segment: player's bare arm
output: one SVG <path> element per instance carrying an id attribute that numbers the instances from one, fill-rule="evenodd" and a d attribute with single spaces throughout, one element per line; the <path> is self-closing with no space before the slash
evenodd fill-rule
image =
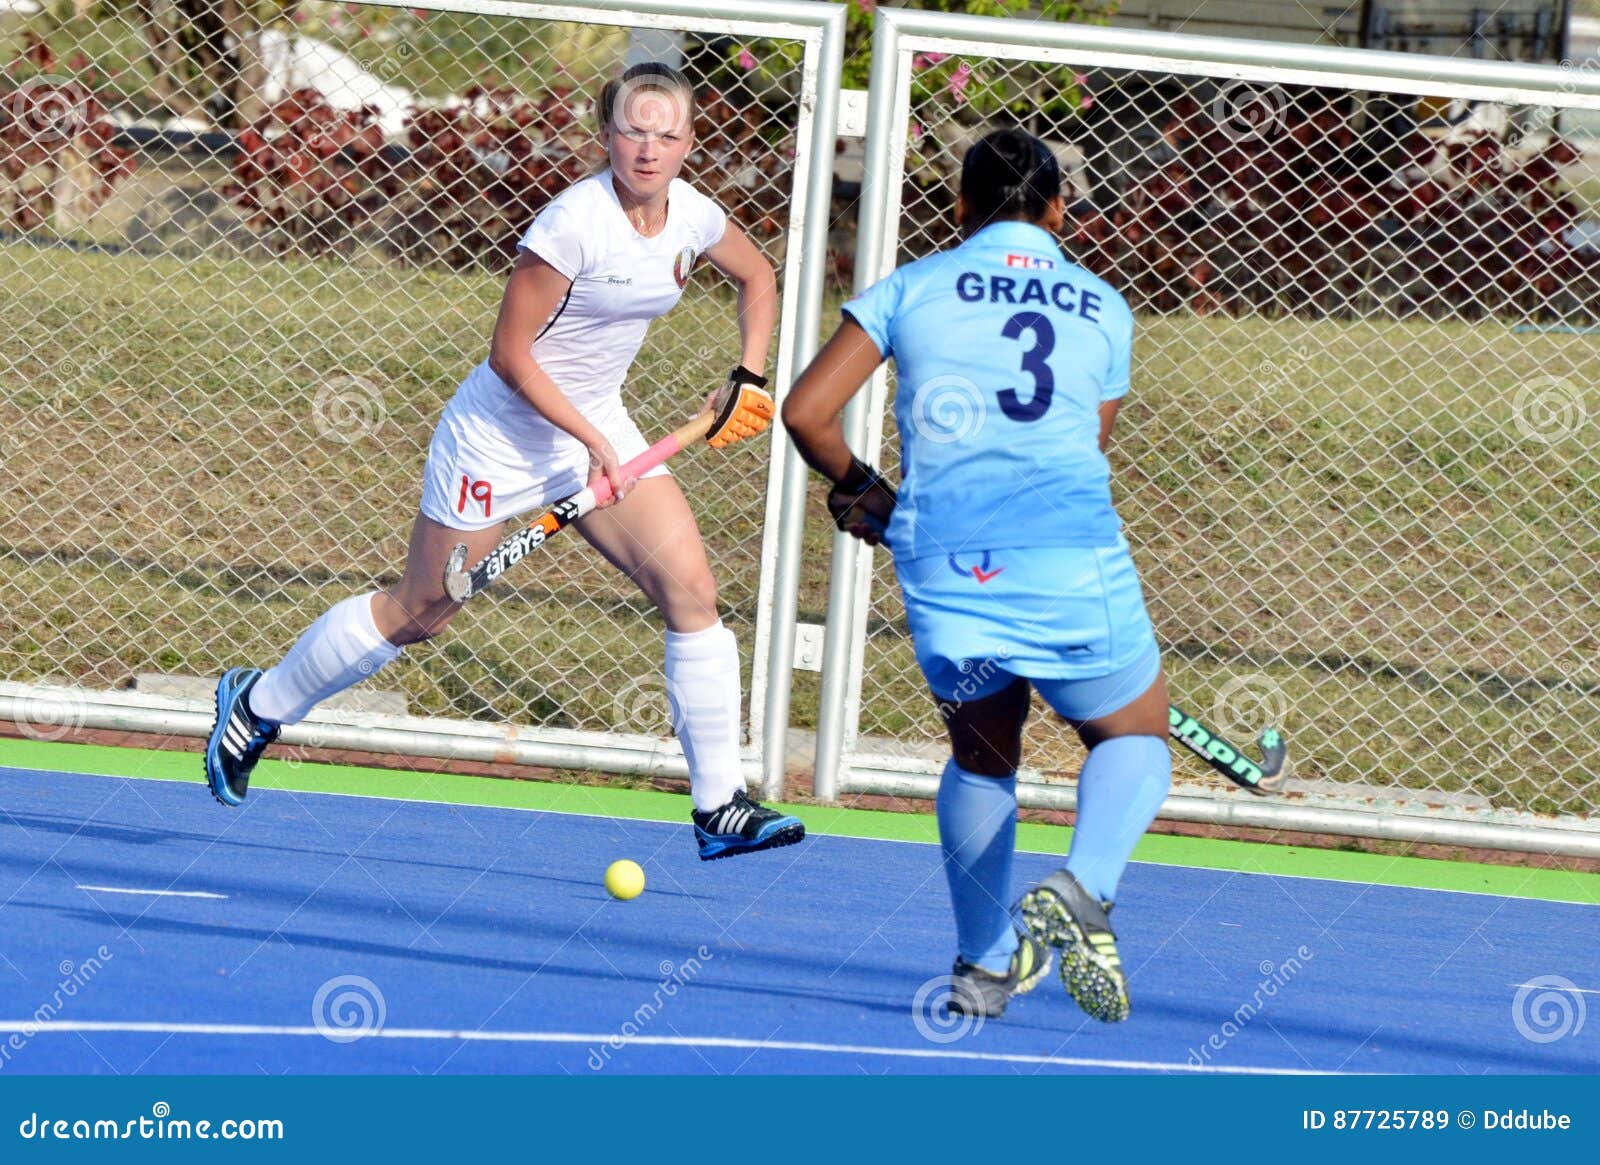
<path id="1" fill-rule="evenodd" d="M 843 409 L 884 359 L 861 326 L 847 317 L 792 387 L 782 406 L 783 423 L 807 465 L 835 482 L 845 478 L 853 456 L 844 438 L 841 417 Z"/>
<path id="2" fill-rule="evenodd" d="M 546 419 L 583 443 L 591 452 L 596 475 L 604 474 L 610 482 L 613 498 L 620 499 L 636 485 L 636 479 L 624 477 L 615 451 L 605 437 L 570 401 L 530 352 L 540 329 L 567 296 L 572 282 L 539 256 L 522 251 L 509 277 L 492 335 L 488 360 L 490 369 L 515 390 Z"/>
<path id="3" fill-rule="evenodd" d="M 787 396 L 783 412 L 785 425 L 806 463 L 834 484 L 826 502 L 838 528 L 873 545 L 882 543 L 896 500 L 896 492 L 876 469 L 853 454 L 844 439 L 841 416 L 845 406 L 884 358 L 868 334 L 847 315 L 835 335 L 827 342 Z"/>
<path id="4" fill-rule="evenodd" d="M 740 362 L 743 367 L 759 375 L 765 368 L 771 340 L 777 321 L 777 284 L 772 266 L 738 226 L 730 221 L 721 239 L 706 251 L 705 257 L 717 271 L 738 286 L 738 320 L 742 350 Z"/>
<path id="5" fill-rule="evenodd" d="M 741 341 L 741 360 L 730 370 L 723 384 L 707 396 L 705 409 L 715 415 L 708 442 L 719 449 L 767 430 L 776 410 L 763 373 L 777 316 L 776 278 L 770 263 L 753 245 L 743 231 L 730 221 L 726 225 L 721 238 L 705 252 L 713 267 L 738 286 L 737 320 Z"/>
<path id="6" fill-rule="evenodd" d="M 1100 430 L 1099 428 L 1098 444 L 1102 454 L 1108 450 L 1111 436 L 1121 406 L 1121 398 L 1101 402 L 1099 408 Z"/>

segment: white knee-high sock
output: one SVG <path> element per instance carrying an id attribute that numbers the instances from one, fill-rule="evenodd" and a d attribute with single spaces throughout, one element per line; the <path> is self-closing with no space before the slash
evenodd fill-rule
<path id="1" fill-rule="evenodd" d="M 709 628 L 693 633 L 665 632 L 665 674 L 672 711 L 672 722 L 690 769 L 692 799 L 697 810 L 708 811 L 724 805 L 744 786 L 739 754 L 741 689 L 736 637 L 720 621 Z"/>
<path id="2" fill-rule="evenodd" d="M 365 679 L 399 656 L 401 649 L 388 641 L 377 629 L 372 612 L 373 593 L 347 598 L 326 611 L 300 638 L 280 663 L 265 672 L 248 694 L 251 711 L 259 718 L 281 724 L 298 724 L 320 701 Z"/>

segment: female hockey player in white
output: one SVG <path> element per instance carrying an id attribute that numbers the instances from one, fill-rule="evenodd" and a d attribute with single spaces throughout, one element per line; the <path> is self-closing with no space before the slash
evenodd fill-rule
<path id="1" fill-rule="evenodd" d="M 636 481 L 623 478 L 620 466 L 647 447 L 621 400 L 621 386 L 652 321 L 676 305 L 696 258 L 702 255 L 738 286 L 738 319 L 743 351 L 723 393 L 759 387 L 777 314 L 772 266 L 716 204 L 677 176 L 693 143 L 694 90 L 684 75 L 664 65 L 645 63 L 605 86 L 598 107 L 610 168 L 573 184 L 541 212 L 522 240 L 494 329 L 488 359 L 473 369 L 450 401 L 433 436 L 403 578 L 393 589 L 348 598 L 321 615 L 275 668 L 231 668 L 217 685 L 218 716 L 205 753 L 208 783 L 223 804 L 242 804 L 252 768 L 281 726 L 298 722 L 319 702 L 377 672 L 408 646 L 441 633 L 459 607 L 443 592 L 443 574 L 452 549 L 463 542 L 473 563 L 496 545 L 504 520 L 567 496 L 604 474 L 616 499 L 576 523 L 584 538 L 639 586 L 665 618 L 665 674 L 677 732 L 689 765 L 700 857 L 710 859 L 798 842 L 804 826 L 747 798 L 739 764 L 740 687 L 737 643 L 716 612 L 716 587 L 693 515 L 674 479 L 661 466 Z M 726 432 L 720 444 L 752 429 L 743 413 L 741 428 Z"/>

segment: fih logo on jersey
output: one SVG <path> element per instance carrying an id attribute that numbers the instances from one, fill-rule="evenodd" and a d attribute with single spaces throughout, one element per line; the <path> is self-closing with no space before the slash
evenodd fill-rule
<path id="1" fill-rule="evenodd" d="M 986 584 L 1006 569 L 1003 565 L 991 569 L 991 552 L 985 549 L 982 553 L 981 564 L 965 567 L 959 563 L 955 554 L 948 555 L 948 565 L 953 572 L 960 577 L 974 577 L 979 584 Z"/>
<path id="2" fill-rule="evenodd" d="M 693 247 L 686 246 L 678 254 L 674 263 L 673 274 L 675 280 L 680 289 L 686 285 L 698 254 Z"/>
<path id="3" fill-rule="evenodd" d="M 1041 257 L 1021 254 L 1008 253 L 1005 260 L 1007 268 L 1040 269 L 1054 269 L 1054 260 Z"/>

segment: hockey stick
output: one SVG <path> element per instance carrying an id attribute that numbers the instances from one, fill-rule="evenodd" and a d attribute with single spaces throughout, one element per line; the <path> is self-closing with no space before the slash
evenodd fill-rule
<path id="1" fill-rule="evenodd" d="M 1287 776 L 1282 771 L 1286 758 L 1286 745 L 1279 730 L 1271 727 L 1264 729 L 1257 738 L 1262 754 L 1259 764 L 1241 750 L 1172 704 L 1169 708 L 1169 734 L 1220 774 L 1253 793 L 1264 796 L 1282 791 Z"/>
<path id="2" fill-rule="evenodd" d="M 602 476 L 594 484 L 554 504 L 548 511 L 505 538 L 471 570 L 466 569 L 467 546 L 459 543 L 453 550 L 443 576 L 444 589 L 453 602 L 464 603 L 556 533 L 591 512 L 613 495 L 609 478 Z M 707 410 L 621 466 L 621 476 L 640 476 L 707 435 L 719 417 Z"/>

